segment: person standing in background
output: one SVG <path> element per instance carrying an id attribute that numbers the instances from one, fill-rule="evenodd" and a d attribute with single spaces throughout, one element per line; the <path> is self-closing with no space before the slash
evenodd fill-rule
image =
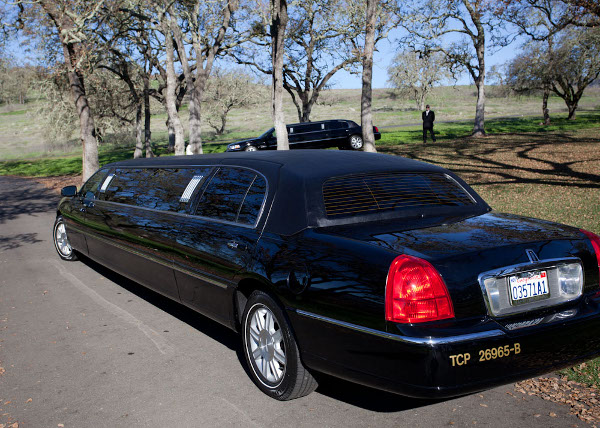
<path id="1" fill-rule="evenodd" d="M 430 105 L 426 105 L 426 110 L 422 113 L 423 127 L 423 143 L 426 143 L 427 135 L 427 131 L 430 131 L 433 142 L 435 143 L 436 141 L 434 132 L 433 127 L 435 119 L 435 115 L 434 111 L 430 110 Z"/>

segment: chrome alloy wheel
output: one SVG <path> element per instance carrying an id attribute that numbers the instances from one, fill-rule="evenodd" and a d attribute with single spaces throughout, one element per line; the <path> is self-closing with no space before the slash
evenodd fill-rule
<path id="1" fill-rule="evenodd" d="M 59 222 L 55 228 L 55 245 L 58 252 L 64 257 L 70 257 L 73 251 L 68 239 L 65 225 L 63 222 Z"/>
<path id="2" fill-rule="evenodd" d="M 249 348 L 247 351 L 251 357 L 253 369 L 259 372 L 261 381 L 270 387 L 278 385 L 283 379 L 285 374 L 287 363 L 284 340 L 281 328 L 272 311 L 262 304 L 256 304 L 251 310 L 247 327 L 247 331 Z"/>
<path id="3" fill-rule="evenodd" d="M 250 145 L 245 148 L 245 151 L 258 151 L 258 148 L 255 146 Z"/>
<path id="4" fill-rule="evenodd" d="M 358 150 L 362 148 L 363 146 L 363 140 L 361 136 L 357 135 L 352 135 L 350 138 L 350 144 L 353 149 Z"/>

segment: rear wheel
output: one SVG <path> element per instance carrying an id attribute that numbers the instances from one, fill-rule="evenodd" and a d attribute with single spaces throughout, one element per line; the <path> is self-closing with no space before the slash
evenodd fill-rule
<path id="1" fill-rule="evenodd" d="M 362 136 L 356 134 L 351 136 L 350 136 L 349 140 L 350 146 L 353 150 L 361 150 L 363 147 L 363 141 Z"/>
<path id="2" fill-rule="evenodd" d="M 77 260 L 77 257 L 70 243 L 67 235 L 66 228 L 64 220 L 62 216 L 57 216 L 53 229 L 53 241 L 56 249 L 61 259 L 70 261 Z"/>
<path id="3" fill-rule="evenodd" d="M 281 401 L 290 400 L 304 396 L 316 389 L 317 383 L 314 378 L 302 364 L 296 342 L 283 312 L 273 299 L 265 293 L 260 291 L 255 291 L 249 298 L 245 308 L 242 320 L 243 328 L 242 340 L 245 357 L 249 367 L 252 380 L 263 392 L 271 397 Z"/>

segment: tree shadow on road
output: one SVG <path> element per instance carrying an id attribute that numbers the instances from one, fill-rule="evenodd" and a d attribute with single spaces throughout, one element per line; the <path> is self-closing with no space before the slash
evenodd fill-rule
<path id="1" fill-rule="evenodd" d="M 37 239 L 38 233 L 25 233 L 23 234 L 10 235 L 4 236 L 0 236 L 0 252 L 3 251 L 12 250 L 20 247 L 24 244 L 35 244 L 44 241 Z"/>
<path id="2" fill-rule="evenodd" d="M 0 224 L 3 224 L 21 215 L 34 215 L 50 211 L 55 210 L 60 199 L 59 196 L 44 188 L 34 181 L 27 179 L 15 177 L 5 177 L 0 177 Z"/>

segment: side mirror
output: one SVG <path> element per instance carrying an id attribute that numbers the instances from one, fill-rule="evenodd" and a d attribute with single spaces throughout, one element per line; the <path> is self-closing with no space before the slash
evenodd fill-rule
<path id="1" fill-rule="evenodd" d="M 75 186 L 67 186 L 61 189 L 61 196 L 68 197 L 72 197 L 77 195 L 77 187 Z"/>

